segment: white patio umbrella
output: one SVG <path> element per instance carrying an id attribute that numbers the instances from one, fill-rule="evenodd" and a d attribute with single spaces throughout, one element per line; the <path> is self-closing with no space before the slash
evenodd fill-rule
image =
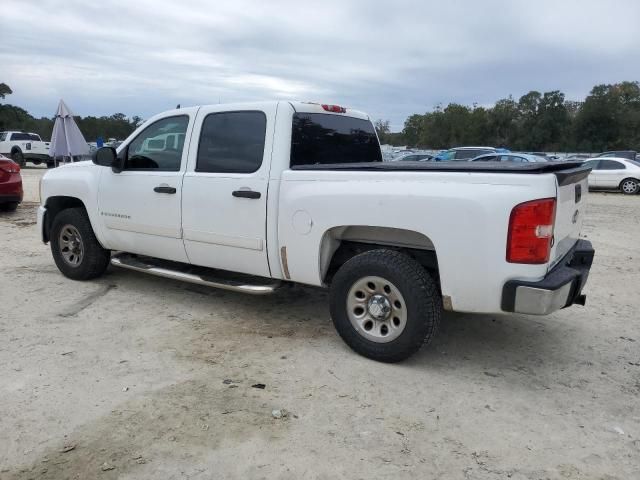
<path id="1" fill-rule="evenodd" d="M 70 157 L 88 155 L 90 150 L 88 145 L 75 121 L 72 113 L 61 98 L 55 116 L 55 121 L 51 138 L 49 153 L 55 160 L 58 157 Z"/>

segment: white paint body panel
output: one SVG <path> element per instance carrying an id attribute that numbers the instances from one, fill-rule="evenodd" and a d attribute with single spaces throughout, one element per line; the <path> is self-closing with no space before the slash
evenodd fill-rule
<path id="1" fill-rule="evenodd" d="M 319 105 L 303 103 L 272 102 L 256 104 L 218 105 L 171 111 L 151 118 L 127 139 L 120 148 L 124 148 L 149 122 L 177 114 L 189 114 L 190 118 L 180 172 L 125 172 L 118 174 L 88 162 L 73 164 L 47 172 L 43 180 L 43 206 L 50 196 L 64 195 L 78 198 L 84 203 L 99 241 L 107 248 L 142 254 L 199 265 L 319 286 L 323 284 L 323 259 L 332 252 L 326 242 L 327 232 L 345 227 L 356 237 L 368 226 L 416 232 L 405 237 L 408 244 L 423 243 L 420 248 L 435 249 L 439 266 L 442 294 L 449 297 L 455 311 L 500 313 L 502 287 L 507 280 L 518 279 L 536 281 L 544 277 L 552 263 L 537 265 L 508 264 L 505 259 L 509 215 L 514 205 L 535 199 L 560 196 L 558 234 L 568 241 L 552 250 L 552 258 L 558 257 L 577 236 L 580 226 L 566 223 L 574 210 L 571 196 L 574 186 L 559 190 L 554 174 L 482 173 L 423 171 L 406 172 L 384 171 L 293 171 L 289 169 L 292 116 L 295 111 L 325 113 Z M 252 174 L 223 174 L 195 172 L 198 142 L 202 121 L 209 112 L 260 110 L 268 117 L 263 164 Z M 247 188 L 262 193 L 258 200 L 232 197 L 232 191 Z M 156 194 L 152 189 L 163 182 L 177 189 L 176 195 Z M 286 247 L 289 278 L 285 278 L 281 247 Z M 587 192 L 586 178 L 583 182 L 583 201 L 577 208 L 582 210 Z M 364 113 L 348 110 L 347 115 L 368 119 Z M 45 211 L 38 215 L 41 232 Z M 124 214 L 128 219 L 103 213 Z"/>

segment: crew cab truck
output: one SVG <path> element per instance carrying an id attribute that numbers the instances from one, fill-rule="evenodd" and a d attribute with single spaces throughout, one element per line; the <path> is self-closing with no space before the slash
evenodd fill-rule
<path id="1" fill-rule="evenodd" d="M 338 332 L 353 350 L 375 360 L 393 362 L 407 358 L 435 335 L 443 309 L 463 312 L 544 314 L 585 301 L 582 292 L 594 254 L 590 242 L 578 238 L 586 205 L 588 168 L 574 162 L 518 164 L 483 162 L 382 162 L 377 136 L 368 115 L 338 106 L 285 101 L 268 103 L 203 106 L 168 111 L 147 120 L 116 150 L 105 146 L 94 154 L 93 162 L 78 162 L 47 172 L 42 181 L 38 225 L 44 242 L 49 242 L 55 263 L 65 276 L 79 281 L 101 276 L 109 264 L 141 272 L 253 294 L 267 294 L 291 282 L 330 288 L 330 314 Z"/>
<path id="2" fill-rule="evenodd" d="M 35 165 L 39 165 L 44 162 L 49 166 L 53 166 L 52 160 L 49 154 L 49 142 L 44 142 L 38 134 L 21 131 L 5 131 L 0 133 L 0 154 L 10 158 L 22 168 L 28 161 Z"/>

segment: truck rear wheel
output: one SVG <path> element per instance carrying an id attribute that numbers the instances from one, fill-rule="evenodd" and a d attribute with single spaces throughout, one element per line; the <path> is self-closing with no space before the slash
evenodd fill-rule
<path id="1" fill-rule="evenodd" d="M 437 285 L 425 269 L 409 256 L 393 250 L 380 249 L 363 253 L 352 258 L 341 267 L 333 278 L 330 291 L 330 305 L 332 320 L 339 334 L 352 349 L 365 357 L 384 362 L 396 362 L 404 360 L 419 350 L 422 345 L 431 341 L 437 331 L 442 311 L 442 301 Z"/>
<path id="2" fill-rule="evenodd" d="M 24 156 L 21 150 L 14 150 L 11 154 L 11 159 L 21 167 L 24 167 L 25 163 Z"/>
<path id="3" fill-rule="evenodd" d="M 50 241 L 52 253 L 55 262 L 60 271 L 67 277 L 76 280 L 88 280 L 101 276 L 109 265 L 110 259 L 110 251 L 103 248 L 96 239 L 87 214 L 84 208 L 70 208 L 60 212 L 54 219 L 50 234 Z"/>

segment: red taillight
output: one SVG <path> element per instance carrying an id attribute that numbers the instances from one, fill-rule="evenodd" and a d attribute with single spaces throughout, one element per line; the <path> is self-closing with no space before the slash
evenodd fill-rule
<path id="1" fill-rule="evenodd" d="M 346 108 L 337 105 L 333 105 L 321 104 L 322 108 L 326 111 L 336 113 L 346 113 Z"/>
<path id="2" fill-rule="evenodd" d="M 514 207 L 510 216 L 507 243 L 506 261 L 512 263 L 537 264 L 543 264 L 549 261 L 552 242 L 555 219 L 556 202 L 555 198 L 548 198 L 523 203 Z"/>
<path id="3" fill-rule="evenodd" d="M 1 170 L 7 173 L 16 173 L 20 172 L 20 166 L 16 163 L 11 160 L 0 160 L 0 170 Z"/>

